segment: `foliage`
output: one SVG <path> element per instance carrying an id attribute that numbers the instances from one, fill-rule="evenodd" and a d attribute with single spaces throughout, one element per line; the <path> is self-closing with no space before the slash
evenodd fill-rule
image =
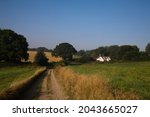
<path id="1" fill-rule="evenodd" d="M 112 58 L 111 59 L 117 60 L 115 59 L 118 59 L 118 55 L 119 47 L 118 45 L 111 45 L 113 46 L 109 46 L 107 50 L 108 51 L 108 55 Z"/>
<path id="2" fill-rule="evenodd" d="M 144 61 L 150 60 L 150 55 L 146 52 L 140 52 L 139 55 L 139 60 Z"/>
<path id="3" fill-rule="evenodd" d="M 58 45 L 57 45 L 55 49 L 53 50 L 52 55 L 54 56 L 58 56 L 62 57 L 64 61 L 67 61 L 72 60 L 73 53 L 74 55 L 77 51 L 76 50 L 71 44 L 67 43 L 62 43 Z"/>
<path id="4" fill-rule="evenodd" d="M 52 50 L 45 47 L 40 47 L 36 48 L 30 48 L 27 50 L 32 51 L 41 51 L 39 50 L 46 52 L 52 52 Z"/>
<path id="5" fill-rule="evenodd" d="M 91 57 L 97 58 L 99 55 L 106 56 L 111 56 L 109 57 L 113 60 L 133 61 L 142 60 L 147 60 L 148 58 L 147 54 L 148 55 L 149 54 L 144 53 L 146 54 L 141 54 L 138 47 L 137 46 L 129 45 L 124 45 L 120 46 L 116 45 L 112 45 L 112 46 L 99 47 L 99 48 L 92 50 L 87 51 L 84 53 L 88 53 Z M 144 55 L 145 59 L 143 59 L 142 55 Z"/>
<path id="6" fill-rule="evenodd" d="M 82 58 L 79 58 L 79 62 L 82 63 L 87 63 L 95 61 L 96 60 L 87 54 L 84 55 L 80 57 Z"/>
<path id="7" fill-rule="evenodd" d="M 150 57 L 150 43 L 148 43 L 145 49 L 146 53 L 148 53 Z"/>
<path id="8" fill-rule="evenodd" d="M 7 29 L 3 29 L 5 30 L 0 30 L 0 56 L 1 54 L 0 59 L 0 61 L 5 61 L 9 62 L 7 61 L 14 62 L 19 62 L 24 59 L 26 61 L 28 58 L 28 54 L 27 52 L 28 48 L 28 44 L 25 37 L 21 35 L 14 32 L 14 31 Z"/>
<path id="9" fill-rule="evenodd" d="M 38 51 L 35 56 L 35 60 L 34 61 L 37 65 L 42 66 L 47 66 L 48 64 L 48 59 L 47 59 L 45 54 L 44 51 Z"/>
<path id="10" fill-rule="evenodd" d="M 118 56 L 119 59 L 124 60 L 137 60 L 138 58 L 139 52 L 139 48 L 136 46 L 127 45 L 123 45 L 119 47 Z"/>
<path id="11" fill-rule="evenodd" d="M 93 57 L 98 57 L 100 55 L 107 56 L 108 55 L 107 48 L 108 47 L 99 47 L 93 50 L 87 51 L 87 53 L 91 55 Z"/>
<path id="12" fill-rule="evenodd" d="M 86 55 L 86 51 L 85 50 L 81 50 L 77 52 L 76 55 L 81 56 L 82 56 Z"/>
<path id="13" fill-rule="evenodd" d="M 93 61 L 95 61 L 95 59 L 91 56 L 90 55 L 87 51 L 83 50 L 78 51 L 76 54 L 78 57 L 76 58 L 77 62 L 81 63 L 85 63 Z"/>
<path id="14" fill-rule="evenodd" d="M 49 52 L 49 50 L 45 47 L 39 47 L 35 50 L 40 51 Z"/>

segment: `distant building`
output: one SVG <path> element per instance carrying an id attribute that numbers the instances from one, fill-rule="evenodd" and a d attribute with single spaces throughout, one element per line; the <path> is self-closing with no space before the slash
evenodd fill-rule
<path id="1" fill-rule="evenodd" d="M 96 61 L 103 62 L 108 62 L 112 59 L 110 57 L 106 56 L 102 56 L 100 55 L 96 60 Z"/>

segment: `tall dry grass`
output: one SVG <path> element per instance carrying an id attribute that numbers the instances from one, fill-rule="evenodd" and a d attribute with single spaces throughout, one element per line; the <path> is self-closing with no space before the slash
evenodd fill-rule
<path id="1" fill-rule="evenodd" d="M 48 58 L 48 62 L 57 62 L 62 60 L 62 58 L 60 57 L 56 57 L 52 56 L 51 52 L 44 52 L 47 58 Z M 29 57 L 28 61 L 33 62 L 34 62 L 35 54 L 36 56 L 37 51 L 28 51 Z"/>
<path id="2" fill-rule="evenodd" d="M 54 71 L 56 76 L 58 79 L 58 80 L 62 85 L 65 91 L 69 98 L 69 99 L 86 100 L 101 100 L 106 99 L 104 100 L 113 99 L 137 99 L 138 96 L 130 92 L 125 92 L 121 90 L 117 90 L 117 91 L 112 89 L 111 86 L 109 86 L 108 82 L 104 80 L 105 79 L 99 77 L 95 75 L 79 75 L 77 74 L 72 70 L 68 68 L 64 67 L 57 67 Z"/>
<path id="3" fill-rule="evenodd" d="M 86 100 L 95 99 L 112 99 L 113 97 L 113 96 L 110 92 L 109 87 L 107 85 L 106 80 L 105 82 L 102 78 L 98 78 L 95 76 L 78 75 L 70 69 L 68 68 L 62 67 L 60 68 L 56 68 L 55 71 L 56 76 L 59 80 L 62 85 L 63 85 L 64 89 L 69 97 L 69 99 L 88 99 Z"/>

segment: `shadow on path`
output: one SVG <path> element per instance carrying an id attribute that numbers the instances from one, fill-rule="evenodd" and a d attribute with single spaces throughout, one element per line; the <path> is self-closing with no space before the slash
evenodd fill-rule
<path id="1" fill-rule="evenodd" d="M 47 76 L 48 72 L 47 70 L 46 72 L 45 72 L 40 76 L 38 76 L 40 77 L 36 79 L 35 82 L 33 82 L 31 86 L 28 87 L 25 91 L 20 94 L 20 96 L 19 100 L 31 100 L 35 99 L 36 101 L 36 99 L 39 95 L 42 83 L 45 77 Z"/>

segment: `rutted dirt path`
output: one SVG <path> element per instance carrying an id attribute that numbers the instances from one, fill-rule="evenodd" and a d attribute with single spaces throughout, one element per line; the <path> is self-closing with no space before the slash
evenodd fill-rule
<path id="1" fill-rule="evenodd" d="M 47 71 L 43 74 L 43 75 L 38 78 L 36 82 L 34 82 L 34 84 L 30 87 L 29 87 L 27 91 L 23 93 L 21 97 L 23 97 L 20 99 L 32 99 L 47 100 L 63 100 L 68 98 L 66 97 L 64 92 L 62 88 L 57 80 L 54 75 L 53 70 L 49 70 Z"/>
<path id="2" fill-rule="evenodd" d="M 50 87 L 50 95 L 51 99 L 55 99 L 58 100 L 62 99 L 63 100 L 68 98 L 66 97 L 64 92 L 62 88 L 58 82 L 54 75 L 53 70 L 51 70 L 51 74 Z"/>
<path id="3" fill-rule="evenodd" d="M 50 83 L 50 81 L 49 83 L 50 79 L 51 71 L 49 71 L 51 70 L 47 71 L 47 75 L 43 78 L 43 81 L 41 85 L 40 91 L 38 92 L 39 94 L 37 98 L 37 99 L 42 100 L 46 99 L 44 100 L 49 99 L 50 99 L 49 93 L 50 93 L 49 89 L 50 85 L 49 87 Z"/>
<path id="4" fill-rule="evenodd" d="M 39 99 L 45 100 L 49 99 L 56 100 L 62 100 L 67 99 L 62 88 L 58 82 L 54 75 L 53 70 L 49 70 L 47 76 L 44 78 L 41 89 L 39 94 L 40 94 L 38 98 Z"/>

